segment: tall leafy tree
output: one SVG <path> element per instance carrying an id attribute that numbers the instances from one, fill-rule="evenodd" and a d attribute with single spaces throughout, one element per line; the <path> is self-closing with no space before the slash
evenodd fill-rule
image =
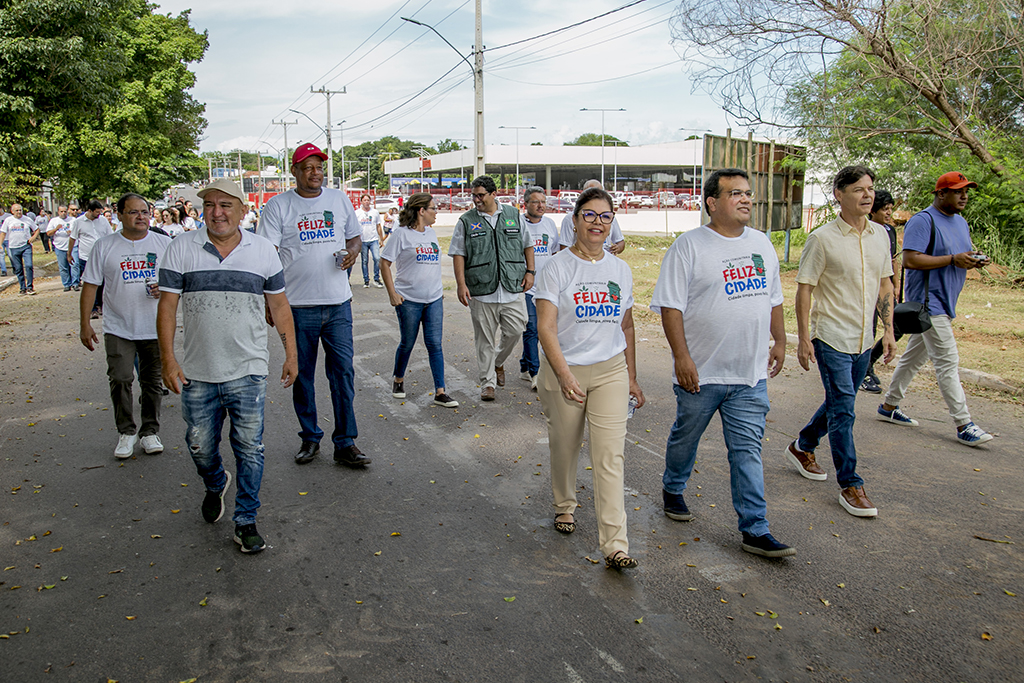
<path id="1" fill-rule="evenodd" d="M 572 141 L 563 143 L 563 146 L 602 146 L 602 135 L 599 133 L 583 133 Z M 620 140 L 614 136 L 606 133 L 603 137 L 605 146 L 611 143 L 619 143 L 620 146 L 628 146 L 628 143 Z"/>

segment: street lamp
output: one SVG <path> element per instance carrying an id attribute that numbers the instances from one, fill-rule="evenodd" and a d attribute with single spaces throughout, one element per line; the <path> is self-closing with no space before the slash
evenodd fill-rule
<path id="1" fill-rule="evenodd" d="M 483 56 L 482 33 L 482 0 L 475 0 L 475 30 L 474 63 L 470 63 L 467 57 L 463 54 L 434 27 L 419 21 L 402 16 L 402 20 L 429 29 L 445 42 L 450 47 L 470 66 L 474 75 L 475 111 L 474 126 L 474 145 L 475 149 L 474 174 L 477 178 L 485 173 L 484 153 L 483 96 Z"/>
<path id="2" fill-rule="evenodd" d="M 363 160 L 366 160 L 367 164 L 366 185 L 366 189 L 368 193 L 370 189 L 370 161 L 376 157 L 370 156 L 358 157 Z"/>
<path id="3" fill-rule="evenodd" d="M 519 193 L 521 182 L 519 170 L 519 146 L 518 142 L 519 134 L 519 130 L 535 130 L 536 126 L 499 126 L 499 129 L 512 129 L 516 131 L 515 135 L 516 145 L 516 204 L 519 205 L 520 201 Z"/>
<path id="4" fill-rule="evenodd" d="M 339 123 L 338 129 L 340 134 L 341 152 L 342 175 L 341 182 L 341 188 L 344 192 L 345 186 L 345 156 L 343 132 L 343 125 L 346 121 L 345 119 Z M 331 155 L 333 157 L 333 150 Z"/>
<path id="5" fill-rule="evenodd" d="M 604 153 L 605 139 L 605 112 L 618 112 L 627 111 L 623 108 L 581 108 L 580 111 L 600 111 L 602 116 L 601 135 L 601 177 L 602 189 L 604 185 Z"/>
<path id="6" fill-rule="evenodd" d="M 425 147 L 417 147 L 412 150 L 417 153 L 419 158 L 420 172 L 420 191 L 422 191 L 424 182 L 423 169 L 423 153 L 427 151 Z"/>
<path id="7" fill-rule="evenodd" d="M 613 192 L 617 191 L 617 148 L 620 144 L 624 144 L 628 146 L 629 142 L 622 140 L 616 140 L 611 142 L 615 147 L 614 161 L 613 182 Z"/>
<path id="8" fill-rule="evenodd" d="M 696 158 L 696 145 L 693 151 L 692 163 L 693 161 L 693 173 L 691 177 L 692 179 L 691 200 L 696 193 L 696 188 L 694 184 L 696 181 L 696 169 L 697 165 Z M 713 132 L 709 129 L 679 128 L 679 131 L 702 133 L 708 133 Z M 703 185 L 703 159 L 701 165 L 701 188 Z"/>

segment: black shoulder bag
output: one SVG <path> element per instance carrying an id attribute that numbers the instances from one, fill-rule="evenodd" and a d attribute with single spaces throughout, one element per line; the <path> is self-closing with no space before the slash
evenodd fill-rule
<path id="1" fill-rule="evenodd" d="M 912 302 L 905 302 L 897 304 L 894 309 L 893 318 L 893 324 L 897 331 L 903 334 L 919 334 L 932 328 L 930 317 L 929 304 L 929 286 L 930 270 L 924 270 L 924 283 L 925 299 L 924 303 Z M 935 229 L 934 218 L 928 213 L 931 224 L 931 232 L 929 244 L 925 253 L 931 256 L 935 242 Z M 899 297 L 903 299 L 903 290 L 906 274 L 904 269 L 900 290 Z"/>

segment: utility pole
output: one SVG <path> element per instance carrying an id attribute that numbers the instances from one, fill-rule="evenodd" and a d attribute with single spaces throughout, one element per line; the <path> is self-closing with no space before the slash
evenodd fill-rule
<path id="1" fill-rule="evenodd" d="M 475 0 L 475 32 L 474 65 L 475 119 L 474 135 L 475 145 L 475 153 L 474 176 L 479 177 L 485 173 L 484 120 L 483 67 L 482 18 L 482 0 Z"/>
<path id="2" fill-rule="evenodd" d="M 241 157 L 241 151 L 238 151 L 237 156 L 238 169 L 239 179 L 239 186 L 243 194 L 245 194 L 244 178 L 244 174 L 242 166 Z"/>
<path id="3" fill-rule="evenodd" d="M 344 147 L 343 126 L 346 120 L 340 122 L 338 129 L 340 134 L 341 161 L 342 167 L 341 184 L 341 188 L 344 192 L 346 179 L 345 168 L 345 152 Z M 331 163 L 329 158 L 329 168 L 332 168 Z"/>
<path id="4" fill-rule="evenodd" d="M 364 157 L 359 157 L 361 160 L 366 160 L 367 164 L 366 184 L 366 188 L 369 193 L 370 187 L 370 161 L 375 158 L 371 156 L 366 156 Z"/>
<path id="5" fill-rule="evenodd" d="M 282 168 L 287 170 L 290 166 L 288 163 L 288 151 L 289 153 L 287 138 L 287 127 L 290 125 L 297 125 L 298 121 L 289 122 L 285 121 L 272 121 L 273 125 L 283 125 L 284 144 L 282 158 Z M 285 183 L 286 185 L 290 184 L 287 179 L 287 175 L 285 175 Z M 289 189 L 285 187 L 281 190 L 283 191 Z"/>
<path id="6" fill-rule="evenodd" d="M 417 153 L 419 158 L 420 172 L 420 191 L 423 191 L 423 155 L 426 150 L 424 147 L 417 147 L 412 150 Z"/>
<path id="7" fill-rule="evenodd" d="M 345 86 L 339 91 L 333 91 L 322 87 L 318 90 L 314 90 L 310 85 L 310 92 L 324 94 L 326 97 L 326 106 L 327 124 L 325 129 L 326 139 L 328 150 L 328 170 L 329 186 L 333 188 L 333 150 L 331 136 L 331 107 L 330 109 L 331 97 L 334 94 L 347 94 Z"/>
<path id="8" fill-rule="evenodd" d="M 383 152 L 379 155 L 386 157 L 388 161 L 392 160 L 395 157 L 400 157 L 400 152 Z M 392 184 L 393 180 L 393 174 L 389 174 L 389 195 L 393 190 Z M 421 165 L 421 173 L 422 171 L 422 163 Z"/>
<path id="9" fill-rule="evenodd" d="M 616 112 L 627 111 L 623 108 L 581 108 L 580 111 L 600 111 L 602 115 L 601 134 L 601 178 L 602 188 L 604 185 L 604 168 L 605 164 L 604 160 L 605 134 L 605 112 Z"/>

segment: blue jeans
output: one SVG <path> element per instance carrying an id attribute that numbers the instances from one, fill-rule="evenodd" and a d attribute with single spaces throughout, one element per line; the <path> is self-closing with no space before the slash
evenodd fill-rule
<path id="1" fill-rule="evenodd" d="M 293 386 L 293 405 L 300 424 L 299 436 L 303 441 L 320 442 L 324 434 L 318 425 L 314 383 L 318 352 L 318 347 L 322 342 L 325 352 L 325 369 L 330 389 L 334 412 L 334 428 L 332 439 L 336 450 L 350 446 L 358 435 L 354 407 L 354 380 L 351 300 L 339 305 L 292 307 L 297 342 L 299 375 Z"/>
<path id="2" fill-rule="evenodd" d="M 371 242 L 363 242 L 361 249 L 361 264 L 364 284 L 369 284 L 369 271 L 368 266 L 369 256 L 372 256 L 374 271 L 374 281 L 380 283 L 379 252 L 379 241 L 375 240 Z"/>
<path id="3" fill-rule="evenodd" d="M 82 273 L 82 264 L 79 255 L 79 248 L 77 243 L 72 250 L 70 255 L 74 261 L 70 268 L 71 272 L 72 287 L 79 287 Z"/>
<path id="4" fill-rule="evenodd" d="M 19 285 L 22 292 L 33 288 L 33 273 L 32 248 L 31 244 L 26 244 L 21 247 L 11 248 L 9 250 L 10 257 L 13 269 L 18 279 Z"/>
<path id="5" fill-rule="evenodd" d="M 739 519 L 739 530 L 757 537 L 768 532 L 761 448 L 767 414 L 770 408 L 766 380 L 762 379 L 755 386 L 702 384 L 698 393 L 692 394 L 677 384 L 673 386 L 677 401 L 677 417 L 670 431 L 666 451 L 666 467 L 663 477 L 663 489 L 669 493 L 682 494 L 693 469 L 700 440 L 715 412 L 720 414 L 729 459 L 733 505 Z"/>
<path id="6" fill-rule="evenodd" d="M 422 323 L 424 344 L 427 348 L 429 363 L 434 382 L 435 389 L 445 388 L 444 363 L 442 348 L 443 309 L 442 297 L 430 303 L 422 303 L 406 300 L 395 308 L 400 327 L 401 339 L 395 355 L 394 376 L 403 379 Z"/>
<path id="7" fill-rule="evenodd" d="M 536 376 L 539 371 L 540 363 L 538 349 L 537 318 L 535 301 L 533 295 L 527 294 L 525 299 L 528 317 L 527 325 L 523 333 L 523 352 L 520 361 L 520 372 L 528 372 L 532 376 Z"/>
<path id="8" fill-rule="evenodd" d="M 856 474 L 856 452 L 853 439 L 853 427 L 855 419 L 855 402 L 857 391 L 865 376 L 870 361 L 870 349 L 860 354 L 849 354 L 841 352 L 815 338 L 813 344 L 815 355 L 825 391 L 825 400 L 808 423 L 799 433 L 797 448 L 807 452 L 814 452 L 824 435 L 828 435 L 837 481 L 841 488 L 863 486 L 863 480 Z"/>
<path id="9" fill-rule="evenodd" d="M 0 274 L 7 276 L 8 272 L 6 264 L 5 256 L 9 256 L 8 240 L 4 239 L 2 246 L 2 253 L 0 253 Z"/>
<path id="10" fill-rule="evenodd" d="M 183 386 L 181 396 L 182 415 L 186 423 L 186 444 L 207 491 L 220 492 L 226 486 L 226 477 L 219 448 L 225 416 L 230 418 L 230 440 L 236 463 L 236 493 L 233 519 L 236 525 L 254 524 L 260 506 L 259 495 L 263 472 L 264 458 L 263 434 L 266 376 L 251 375 L 221 383 L 209 383 L 191 380 Z"/>
<path id="11" fill-rule="evenodd" d="M 57 258 L 60 274 L 62 284 L 64 288 L 70 288 L 72 284 L 71 268 L 68 262 L 68 257 L 67 250 L 62 250 L 54 248 Z"/>

